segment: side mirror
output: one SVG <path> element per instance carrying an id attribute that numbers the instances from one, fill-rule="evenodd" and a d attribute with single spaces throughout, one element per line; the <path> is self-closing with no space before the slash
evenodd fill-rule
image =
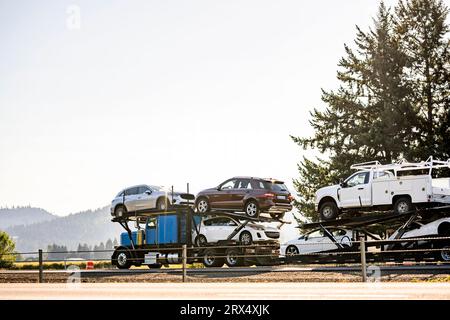
<path id="1" fill-rule="evenodd" d="M 146 189 L 145 194 L 149 195 L 153 193 L 152 192 L 151 190 L 147 190 Z"/>
<path id="2" fill-rule="evenodd" d="M 217 191 L 221 191 L 221 186 L 219 186 L 215 189 L 217 189 Z"/>
<path id="3" fill-rule="evenodd" d="M 346 187 L 346 184 L 342 178 L 340 178 L 339 181 L 339 185 L 342 187 Z"/>

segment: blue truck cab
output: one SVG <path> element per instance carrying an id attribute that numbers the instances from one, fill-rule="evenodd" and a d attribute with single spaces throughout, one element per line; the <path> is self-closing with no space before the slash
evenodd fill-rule
<path id="1" fill-rule="evenodd" d="M 188 242 L 187 221 L 187 217 L 188 216 L 176 213 L 171 214 L 169 213 L 148 217 L 143 228 L 139 230 L 136 230 L 131 232 L 133 243 L 138 246 L 147 245 L 185 244 Z M 128 232 L 123 232 L 120 236 L 120 245 L 124 247 L 131 247 L 132 245 Z M 194 214 L 193 219 L 197 226 L 203 217 Z M 194 225 L 191 226 L 191 235 L 194 230 Z"/>

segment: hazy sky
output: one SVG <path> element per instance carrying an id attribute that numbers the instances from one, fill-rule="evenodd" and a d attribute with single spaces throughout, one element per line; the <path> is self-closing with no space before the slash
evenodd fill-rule
<path id="1" fill-rule="evenodd" d="M 336 89 L 336 65 L 343 52 L 344 43 L 353 43 L 356 24 L 366 30 L 376 13 L 378 0 L 267 1 L 4 1 L 0 0 L 0 206 L 27 205 L 38 206 L 60 215 L 106 205 L 121 188 L 140 183 L 173 185 L 182 190 L 189 181 L 193 192 L 215 185 L 234 174 L 281 178 L 289 184 L 297 175 L 297 162 L 305 153 L 289 139 L 289 135 L 306 135 L 310 133 L 308 112 L 314 107 L 323 107 L 320 89 Z M 396 1 L 385 1 L 389 5 Z"/>

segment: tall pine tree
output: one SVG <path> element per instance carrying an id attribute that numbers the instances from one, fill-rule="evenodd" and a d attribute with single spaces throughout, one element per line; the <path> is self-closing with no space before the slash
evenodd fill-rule
<path id="1" fill-rule="evenodd" d="M 433 80 L 429 83 L 416 80 L 423 77 L 417 75 L 419 67 L 411 60 L 418 48 L 414 48 L 409 51 L 405 49 L 413 26 L 408 27 L 408 31 L 402 29 L 427 15 L 417 13 L 414 8 L 426 0 L 410 0 L 397 6 L 394 16 L 381 2 L 373 27 L 367 33 L 357 27 L 355 50 L 345 45 L 346 55 L 339 62 L 337 75 L 340 85 L 337 91 L 322 91 L 322 99 L 327 107 L 322 111 L 315 109 L 312 113 L 310 123 L 314 130 L 313 137 L 292 137 L 292 139 L 304 149 L 313 148 L 328 156 L 328 160 L 320 159 L 314 161 L 304 158 L 298 165 L 300 177 L 293 182 L 300 198 L 296 204 L 301 213 L 312 220 L 319 219 L 313 208 L 315 190 L 347 176 L 351 173 L 349 168 L 352 163 L 377 160 L 387 164 L 402 158 L 414 160 L 432 151 L 439 157 L 446 154 L 436 150 L 445 149 L 444 141 L 448 135 L 448 91 L 448 81 L 442 80 L 449 75 L 445 71 L 433 72 Z M 424 132 L 427 125 L 427 118 L 423 116 L 424 104 L 420 101 L 426 101 L 427 90 L 418 90 L 419 83 L 424 88 L 433 88 L 434 97 L 433 108 L 437 108 L 431 119 L 438 124 L 432 127 L 434 148 L 424 151 L 429 131 Z M 428 31 L 438 33 L 439 40 L 446 35 L 445 20 L 447 10 L 439 1 L 432 1 L 436 6 L 432 11 L 437 21 L 425 24 Z M 432 43 L 439 43 L 441 55 L 433 58 L 433 65 L 445 69 L 449 62 L 445 46 L 448 42 L 436 40 Z M 441 28 L 434 26 L 442 22 Z M 442 124 L 446 121 L 447 126 Z"/>
<path id="2" fill-rule="evenodd" d="M 419 126 L 413 131 L 416 142 L 416 147 L 412 156 L 417 160 L 426 158 L 431 155 L 446 159 L 450 158 L 450 125 L 449 121 L 450 115 L 450 55 L 449 48 L 450 42 L 448 38 L 449 26 L 446 21 L 449 10 L 440 0 L 411 0 L 407 1 L 400 1 L 396 9 L 396 32 L 400 39 L 401 48 L 407 58 L 407 65 L 404 72 L 405 83 L 409 84 L 413 93 L 409 98 L 418 114 Z"/>

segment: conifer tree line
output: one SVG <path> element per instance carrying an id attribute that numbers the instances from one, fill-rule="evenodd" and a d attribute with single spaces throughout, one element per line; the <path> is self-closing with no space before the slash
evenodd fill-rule
<path id="1" fill-rule="evenodd" d="M 104 243 L 102 242 L 97 245 L 91 246 L 87 244 L 79 244 L 76 251 L 69 251 L 65 245 L 58 245 L 56 244 L 48 245 L 47 248 L 46 260 L 53 260 L 57 261 L 62 260 L 73 258 L 79 258 L 87 260 L 93 259 L 91 260 L 109 259 L 111 256 L 115 246 L 118 246 L 117 238 L 113 240 L 109 239 Z"/>
<path id="2" fill-rule="evenodd" d="M 448 8 L 442 0 L 401 0 L 391 9 L 381 2 L 371 27 L 367 31 L 356 27 L 356 36 L 353 45 L 345 45 L 345 55 L 339 60 L 337 73 L 338 87 L 333 90 L 322 90 L 323 107 L 314 109 L 310 114 L 310 123 L 315 132 L 309 137 L 291 137 L 301 148 L 319 151 L 324 156 L 313 158 L 304 158 L 298 163 L 299 177 L 293 181 L 299 199 L 295 203 L 301 214 L 314 222 L 319 218 L 314 209 L 314 193 L 318 188 L 335 183 L 351 174 L 350 165 L 355 163 L 378 160 L 382 163 L 390 163 L 403 159 L 410 161 L 420 161 L 432 156 L 436 159 L 445 160 L 450 159 L 450 65 Z"/>

